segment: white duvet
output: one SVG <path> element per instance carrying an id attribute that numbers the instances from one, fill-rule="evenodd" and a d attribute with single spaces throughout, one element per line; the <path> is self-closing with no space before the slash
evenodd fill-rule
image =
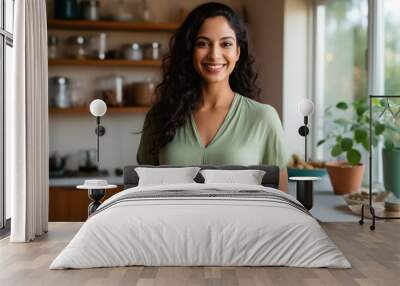
<path id="1" fill-rule="evenodd" d="M 296 202 L 294 198 L 277 190 L 261 186 L 232 184 L 194 184 L 184 184 L 135 187 L 116 194 L 101 205 L 104 209 L 87 220 L 72 240 L 50 265 L 50 269 L 106 267 L 135 265 L 156 266 L 278 266 L 351 268 L 350 264 L 313 217 L 288 204 L 255 198 L 237 198 L 233 197 L 219 198 L 208 197 L 156 198 L 125 201 L 113 204 L 107 208 L 103 207 L 132 192 L 179 190 L 201 191 L 205 189 L 215 189 L 219 191 L 261 190 L 274 195 L 282 196 Z"/>

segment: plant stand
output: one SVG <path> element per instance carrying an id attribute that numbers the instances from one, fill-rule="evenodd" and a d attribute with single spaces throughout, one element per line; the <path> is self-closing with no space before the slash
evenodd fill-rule
<path id="1" fill-rule="evenodd" d="M 361 208 L 361 217 L 358 224 L 363 225 L 364 223 L 364 208 L 368 208 L 371 214 L 372 218 L 372 223 L 370 226 L 370 230 L 375 230 L 376 219 L 400 219 L 400 217 L 392 217 L 380 216 L 376 215 L 374 207 L 372 203 L 372 160 L 372 135 L 371 137 L 372 131 L 372 100 L 375 98 L 379 98 L 388 100 L 392 98 L 400 98 L 400 95 L 369 95 L 368 103 L 369 107 L 369 164 L 369 204 L 363 204 Z M 398 113 L 394 113 L 390 110 L 394 118 L 400 114 Z M 387 108 L 385 108 L 380 117 L 386 112 Z"/>

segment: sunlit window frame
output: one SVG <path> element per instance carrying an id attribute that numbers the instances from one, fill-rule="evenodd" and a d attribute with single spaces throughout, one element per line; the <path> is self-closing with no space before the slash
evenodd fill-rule
<path id="1" fill-rule="evenodd" d="M 6 56 L 6 46 L 13 47 L 13 34 L 6 30 L 6 17 L 5 13 L 6 7 L 6 0 L 0 0 L 1 9 L 0 34 L 0 64 L 1 62 L 0 71 L 0 229 L 4 229 L 6 225 L 6 212 L 5 181 L 5 115 L 5 83 L 6 61 L 5 62 Z"/>
<path id="2" fill-rule="evenodd" d="M 314 131 L 312 135 L 312 142 L 313 146 L 317 146 L 317 142 L 324 137 L 324 129 L 320 119 L 324 117 L 324 60 L 325 48 L 324 44 L 326 5 L 328 1 L 323 1 L 319 0 L 314 2 L 313 11 L 313 20 L 312 31 L 313 37 L 312 49 L 313 53 L 312 68 L 312 97 L 316 107 L 313 121 Z M 368 91 L 369 94 L 384 94 L 384 6 L 383 1 L 377 0 L 368 0 Z M 312 157 L 319 160 L 323 159 L 323 148 L 312 148 Z M 338 0 L 329 0 L 333 2 Z"/>

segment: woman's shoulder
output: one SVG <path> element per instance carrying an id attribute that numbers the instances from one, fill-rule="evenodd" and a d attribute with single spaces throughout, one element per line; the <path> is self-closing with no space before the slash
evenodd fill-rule
<path id="1" fill-rule="evenodd" d="M 262 103 L 247 97 L 243 96 L 239 94 L 240 96 L 241 102 L 241 106 L 249 115 L 265 119 L 269 121 L 274 121 L 279 120 L 279 116 L 275 108 L 272 106 L 268 104 Z"/>
<path id="2" fill-rule="evenodd" d="M 158 126 L 157 119 L 155 115 L 155 111 L 153 107 L 151 107 L 145 116 L 143 125 L 142 130 L 144 137 L 152 136 L 156 131 Z"/>

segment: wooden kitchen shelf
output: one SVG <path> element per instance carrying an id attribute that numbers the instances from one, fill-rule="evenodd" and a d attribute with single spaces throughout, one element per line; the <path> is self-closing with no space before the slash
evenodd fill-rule
<path id="1" fill-rule="evenodd" d="M 139 67 L 161 67 L 161 60 L 145 60 L 137 61 L 121 59 L 109 59 L 105 60 L 89 59 L 84 59 L 80 60 L 74 59 L 49 59 L 48 62 L 49 66 L 65 65 L 78 66 L 116 66 Z"/>
<path id="2" fill-rule="evenodd" d="M 49 114 L 59 114 L 63 115 L 74 114 L 84 114 L 91 115 L 90 110 L 89 112 L 89 107 L 76 107 L 74 108 L 49 108 Z M 107 110 L 107 114 L 109 113 L 113 114 L 124 113 L 146 113 L 151 108 L 149 107 L 108 107 Z"/>
<path id="3" fill-rule="evenodd" d="M 170 32 L 175 31 L 179 27 L 179 23 L 141 23 L 133 22 L 111 21 L 104 21 L 76 20 L 70 20 L 48 19 L 48 28 L 51 29 L 74 30 L 102 30 L 125 31 L 136 31 L 159 32 Z"/>

